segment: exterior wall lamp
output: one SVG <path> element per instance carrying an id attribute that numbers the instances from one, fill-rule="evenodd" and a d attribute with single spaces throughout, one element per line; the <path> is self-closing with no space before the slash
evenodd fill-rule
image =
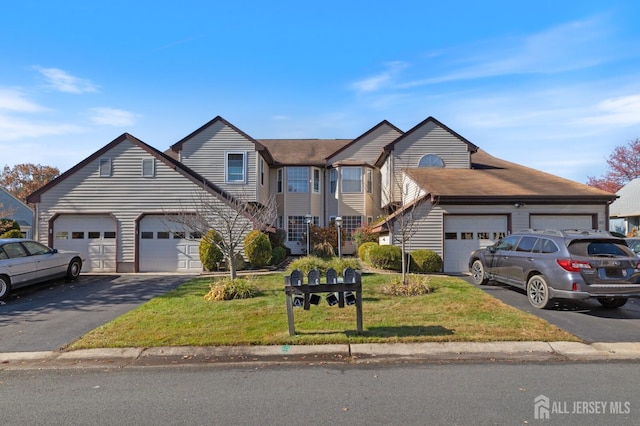
<path id="1" fill-rule="evenodd" d="M 342 243 L 341 238 L 341 230 L 343 222 L 342 216 L 338 216 L 335 218 L 335 222 L 337 226 L 338 230 L 338 239 L 337 237 L 338 243 L 338 254 L 339 260 L 341 257 L 341 247 Z"/>

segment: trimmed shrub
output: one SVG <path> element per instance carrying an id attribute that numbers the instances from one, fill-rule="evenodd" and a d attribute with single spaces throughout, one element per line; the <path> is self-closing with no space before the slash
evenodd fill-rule
<path id="1" fill-rule="evenodd" d="M 259 290 L 252 284 L 250 280 L 243 278 L 229 279 L 231 278 L 225 278 L 210 284 L 210 290 L 204 297 L 205 300 L 210 301 L 214 301 L 238 299 L 246 299 L 259 295 Z"/>
<path id="2" fill-rule="evenodd" d="M 261 268 L 267 265 L 272 255 L 272 248 L 269 239 L 265 234 L 258 230 L 251 231 L 253 232 L 248 233 L 244 240 L 244 251 L 252 267 L 257 268 Z"/>
<path id="3" fill-rule="evenodd" d="M 335 269 L 339 276 L 342 276 L 343 272 L 345 268 L 349 267 L 355 270 L 361 270 L 362 266 L 359 259 L 352 257 L 344 258 L 338 258 L 336 257 L 329 260 L 327 269 L 331 268 Z"/>
<path id="4" fill-rule="evenodd" d="M 416 268 L 415 270 L 418 272 L 425 273 L 440 272 L 442 268 L 443 264 L 442 258 L 435 252 L 431 250 L 422 249 L 424 250 L 416 250 L 410 253 L 412 261 L 411 266 Z"/>
<path id="5" fill-rule="evenodd" d="M 22 232 L 18 229 L 11 229 L 0 236 L 0 238 L 23 238 Z"/>
<path id="6" fill-rule="evenodd" d="M 320 275 L 324 275 L 329 266 L 327 262 L 320 258 L 316 256 L 311 255 L 298 258 L 291 262 L 287 270 L 290 272 L 296 269 L 299 270 L 306 276 L 310 270 L 314 269 L 318 269 Z"/>
<path id="7" fill-rule="evenodd" d="M 383 293 L 388 295 L 399 296 L 415 296 L 428 294 L 434 291 L 430 283 L 431 276 L 423 276 L 408 274 L 406 279 L 407 283 L 403 283 L 400 277 L 393 278 L 388 284 L 383 287 Z"/>
<path id="8" fill-rule="evenodd" d="M 389 270 L 400 271 L 402 268 L 402 253 L 399 247 L 391 245 L 380 245 L 372 248 L 369 251 L 369 256 L 371 264 L 376 268 Z"/>
<path id="9" fill-rule="evenodd" d="M 272 249 L 272 256 L 270 260 L 270 264 L 276 266 L 278 265 L 286 258 L 287 254 L 286 249 L 282 247 L 278 246 Z"/>
<path id="10" fill-rule="evenodd" d="M 209 230 L 206 235 L 202 237 L 199 247 L 199 257 L 205 271 L 215 271 L 217 268 L 217 263 L 223 259 L 223 254 L 213 242 L 214 241 L 220 241 L 221 237 L 213 230 Z"/>
<path id="11" fill-rule="evenodd" d="M 370 263 L 369 254 L 370 250 L 374 247 L 376 247 L 380 245 L 376 242 L 366 242 L 362 244 L 361 244 L 358 249 L 358 256 L 362 261 L 366 263 Z"/>

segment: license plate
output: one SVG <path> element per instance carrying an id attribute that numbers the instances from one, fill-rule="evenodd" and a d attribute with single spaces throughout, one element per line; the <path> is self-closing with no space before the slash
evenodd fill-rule
<path id="1" fill-rule="evenodd" d="M 626 269 L 612 268 L 605 268 L 605 274 L 607 278 L 624 278 L 628 275 Z"/>

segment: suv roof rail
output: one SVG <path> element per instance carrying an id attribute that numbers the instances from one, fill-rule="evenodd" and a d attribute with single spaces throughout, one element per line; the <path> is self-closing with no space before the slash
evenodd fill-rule
<path id="1" fill-rule="evenodd" d="M 513 233 L 535 233 L 551 235 L 560 236 L 564 236 L 563 232 L 561 230 L 553 229 L 538 229 L 528 228 L 530 229 L 525 229 L 519 230 Z"/>
<path id="2" fill-rule="evenodd" d="M 611 236 L 610 232 L 605 230 L 593 229 L 533 229 L 524 229 L 513 233 L 534 233 L 550 235 L 565 237 L 572 233 L 572 235 L 579 234 L 584 236 L 595 235 L 600 235 Z"/>

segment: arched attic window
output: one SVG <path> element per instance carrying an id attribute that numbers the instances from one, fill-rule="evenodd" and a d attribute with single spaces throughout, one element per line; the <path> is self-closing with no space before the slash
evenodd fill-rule
<path id="1" fill-rule="evenodd" d="M 443 161 L 438 155 L 434 154 L 426 154 L 421 158 L 419 162 L 418 167 L 444 167 L 444 163 Z"/>

